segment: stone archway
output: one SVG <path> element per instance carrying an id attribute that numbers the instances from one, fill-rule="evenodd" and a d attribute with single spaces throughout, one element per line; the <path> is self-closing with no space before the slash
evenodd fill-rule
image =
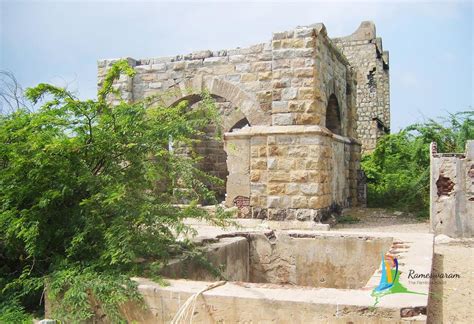
<path id="1" fill-rule="evenodd" d="M 233 105 L 233 107 L 237 107 L 236 111 L 228 116 L 223 121 L 223 127 L 224 131 L 228 131 L 238 121 L 245 117 L 251 126 L 264 125 L 271 125 L 271 117 L 270 113 L 266 113 L 261 107 L 257 99 L 252 95 L 242 90 L 236 85 L 227 81 L 214 77 L 209 77 L 198 75 L 193 78 L 185 80 L 170 88 L 170 95 L 163 99 L 166 106 L 172 105 L 187 97 L 199 95 L 204 91 L 208 91 L 211 96 L 222 97 Z"/>
<path id="2" fill-rule="evenodd" d="M 190 106 L 198 104 L 201 99 L 200 95 L 203 91 L 207 91 L 216 101 L 221 119 L 221 128 L 222 132 L 231 132 L 246 126 L 261 125 L 270 125 L 270 116 L 263 111 L 255 98 L 241 90 L 237 86 L 226 81 L 215 79 L 208 79 L 198 76 L 194 78 L 181 83 L 169 90 L 172 95 L 165 99 L 165 105 L 173 105 L 183 100 L 187 100 Z M 210 186 L 216 193 L 218 200 L 223 201 L 227 193 L 227 183 L 229 176 L 229 172 L 234 166 L 231 165 L 233 160 L 228 158 L 224 140 L 219 141 L 214 137 L 216 130 L 215 125 L 209 125 L 199 143 L 194 149 L 202 158 L 198 165 L 199 168 L 207 173 L 217 177 L 224 181 L 224 186 Z"/>

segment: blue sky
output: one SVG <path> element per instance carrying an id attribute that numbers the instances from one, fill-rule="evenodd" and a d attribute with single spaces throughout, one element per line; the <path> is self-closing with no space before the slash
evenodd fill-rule
<path id="1" fill-rule="evenodd" d="M 331 37 L 344 36 L 353 32 L 363 20 L 372 20 L 376 23 L 378 36 L 382 36 L 384 49 L 390 51 L 392 131 L 395 131 L 414 122 L 456 111 L 473 109 L 473 5 L 471 1 L 333 1 L 329 2 L 313 1 L 292 2 L 288 1 L 241 1 L 237 2 L 223 1 L 206 2 L 202 1 L 147 2 L 137 1 L 24 1 L 0 0 L 0 69 L 12 71 L 23 86 L 31 86 L 41 82 L 48 82 L 74 90 L 83 98 L 95 97 L 96 90 L 96 61 L 101 58 L 130 57 L 138 58 L 177 55 L 203 49 L 224 49 L 247 46 L 269 40 L 272 33 L 318 22 L 324 22 Z"/>

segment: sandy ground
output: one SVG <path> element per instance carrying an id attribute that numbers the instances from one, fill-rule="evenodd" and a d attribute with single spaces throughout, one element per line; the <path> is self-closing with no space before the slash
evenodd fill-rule
<path id="1" fill-rule="evenodd" d="M 428 311 L 428 323 L 474 323 L 474 239 L 461 239 L 451 240 L 447 239 L 444 243 L 436 242 L 434 249 L 433 273 L 456 273 L 460 275 L 460 279 L 432 280 L 430 301 Z M 391 212 L 380 209 L 368 209 L 357 208 L 344 211 L 344 214 L 360 219 L 360 222 L 353 224 L 338 224 L 330 230 L 335 231 L 365 231 L 412 232 L 429 233 L 429 225 L 427 221 L 419 221 L 400 212 Z"/>
<path id="2" fill-rule="evenodd" d="M 474 240 L 457 240 L 447 243 L 439 244 L 435 244 L 435 248 L 433 272 L 440 273 L 460 273 L 461 279 L 449 279 L 441 280 L 437 279 L 436 282 L 432 282 L 431 294 L 431 299 L 429 304 L 428 317 L 429 323 L 474 323 L 474 273 L 473 269 L 474 265 Z"/>

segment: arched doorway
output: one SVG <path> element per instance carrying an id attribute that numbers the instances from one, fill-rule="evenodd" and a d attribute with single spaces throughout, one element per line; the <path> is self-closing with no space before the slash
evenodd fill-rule
<path id="1" fill-rule="evenodd" d="M 163 103 L 168 106 L 175 105 L 183 100 L 187 101 L 190 108 L 202 101 L 200 94 L 204 91 L 208 92 L 215 100 L 218 107 L 220 119 L 220 125 L 210 125 L 201 136 L 199 144 L 193 148 L 203 157 L 198 166 L 202 170 L 221 179 L 224 185 L 217 187 L 211 187 L 217 194 L 217 198 L 222 201 L 226 196 L 228 186 L 227 182 L 233 184 L 236 180 L 236 174 L 229 175 L 229 170 L 233 170 L 237 165 L 228 159 L 227 153 L 224 149 L 224 140 L 216 138 L 215 133 L 220 130 L 222 133 L 236 131 L 246 126 L 265 125 L 271 125 L 271 113 L 263 111 L 255 96 L 244 91 L 237 85 L 218 78 L 207 78 L 199 75 L 184 81 L 172 87 L 171 96 L 164 96 Z M 240 183 L 242 179 L 237 180 Z"/>
<path id="2" fill-rule="evenodd" d="M 221 180 L 222 184 L 208 183 L 208 188 L 214 191 L 219 202 L 225 200 L 226 186 L 228 173 L 227 162 L 227 154 L 224 149 L 224 143 L 221 135 L 224 130 L 223 125 L 219 125 L 214 122 L 205 127 L 202 134 L 194 145 L 194 150 L 201 158 L 197 165 L 199 169 Z M 212 96 L 221 119 L 233 109 L 232 104 L 224 98 L 217 96 Z M 198 101 L 190 105 L 191 110 L 195 105 L 199 105 L 200 101 Z M 222 119 L 217 121 L 222 123 Z"/>
<path id="3" fill-rule="evenodd" d="M 335 134 L 342 135 L 341 119 L 340 110 L 337 98 L 333 93 L 329 98 L 327 107 L 326 112 L 326 126 L 329 130 Z"/>
<path id="4" fill-rule="evenodd" d="M 226 188 L 229 171 L 227 163 L 227 154 L 224 148 L 224 141 L 222 136 L 224 132 L 231 132 L 251 125 L 239 108 L 229 101 L 222 97 L 215 95 L 211 95 L 214 101 L 217 111 L 219 117 L 216 122 L 211 123 L 204 128 L 196 140 L 192 147 L 175 145 L 173 149 L 175 153 L 190 156 L 196 153 L 198 157 L 196 167 L 207 174 L 220 179 L 220 184 L 210 181 L 204 184 L 215 193 L 218 202 L 224 201 L 226 196 Z M 203 103 L 203 98 L 199 95 L 191 95 L 184 97 L 173 104 L 178 104 L 184 101 L 187 103 L 188 109 L 197 109 L 198 105 Z M 202 201 L 202 205 L 210 202 Z"/>

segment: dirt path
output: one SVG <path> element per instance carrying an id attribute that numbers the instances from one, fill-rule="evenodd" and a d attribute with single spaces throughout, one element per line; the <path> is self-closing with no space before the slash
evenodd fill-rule
<path id="1" fill-rule="evenodd" d="M 441 243 L 436 243 L 434 248 L 433 273 L 458 273 L 461 278 L 446 279 L 442 280 L 438 279 L 432 281 L 431 290 L 431 298 L 428 310 L 428 323 L 438 324 L 465 323 L 474 323 L 474 239 L 459 239 Z M 425 233 L 429 232 L 429 223 L 425 221 L 419 221 L 400 212 L 393 212 L 380 209 L 371 209 L 356 208 L 344 211 L 344 215 L 359 219 L 359 222 L 352 224 L 338 224 L 330 230 L 337 231 L 357 231 L 410 232 L 416 232 Z"/>

